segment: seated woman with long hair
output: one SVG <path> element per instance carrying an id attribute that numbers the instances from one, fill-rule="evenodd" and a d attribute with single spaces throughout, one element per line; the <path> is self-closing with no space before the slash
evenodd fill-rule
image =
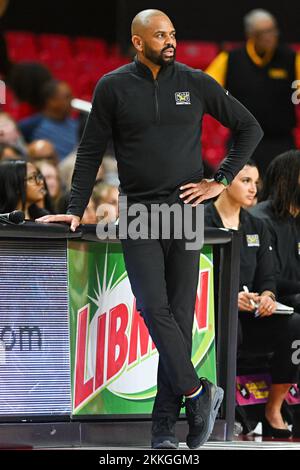
<path id="1" fill-rule="evenodd" d="M 271 361 L 271 371 L 272 383 L 265 409 L 265 417 L 263 421 L 263 435 L 281 438 L 288 438 L 291 434 L 286 425 L 281 414 L 281 407 L 288 391 L 292 384 L 297 383 L 299 368 L 292 360 L 292 345 L 295 340 L 300 338 L 300 315 L 296 314 L 289 315 L 275 314 L 276 308 L 275 296 L 276 290 L 276 283 L 274 265 L 274 257 L 271 242 L 271 238 L 265 223 L 252 215 L 244 209 L 251 207 L 256 196 L 259 177 L 258 169 L 254 163 L 249 162 L 236 176 L 232 182 L 220 195 L 214 202 L 210 202 L 205 208 L 205 226 L 240 230 L 241 234 L 240 259 L 240 291 L 238 295 L 239 322 L 242 331 L 241 342 L 238 347 L 239 351 L 258 353 L 273 353 Z"/>
<path id="2" fill-rule="evenodd" d="M 300 312 L 300 150 L 289 150 L 273 159 L 269 166 L 265 175 L 262 193 L 260 199 L 261 202 L 251 209 L 251 213 L 265 222 L 271 235 L 272 245 L 274 249 L 277 294 L 279 301 L 294 308 L 296 312 Z"/>
<path id="3" fill-rule="evenodd" d="M 33 220 L 43 215 L 47 215 L 49 211 L 45 209 L 45 197 L 47 192 L 45 186 L 43 177 L 33 164 L 18 160 L 19 161 L 5 161 L 0 163 L 0 213 L 7 213 L 16 210 L 22 210 L 25 214 L 25 219 L 29 219 Z"/>

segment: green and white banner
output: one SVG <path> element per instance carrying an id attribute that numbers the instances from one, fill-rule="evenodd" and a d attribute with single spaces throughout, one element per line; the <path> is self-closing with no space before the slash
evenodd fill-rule
<path id="1" fill-rule="evenodd" d="M 158 359 L 158 353 L 141 316 L 136 310 L 136 306 L 125 267 L 120 243 L 105 243 L 68 241 L 68 250 L 70 331 L 72 393 L 72 407 L 73 415 L 140 415 L 151 414 L 155 395 Z M 193 331 L 193 341 L 192 360 L 199 376 L 205 376 L 215 382 L 216 377 L 213 279 L 212 247 L 204 246 L 200 259 L 199 276 Z"/>

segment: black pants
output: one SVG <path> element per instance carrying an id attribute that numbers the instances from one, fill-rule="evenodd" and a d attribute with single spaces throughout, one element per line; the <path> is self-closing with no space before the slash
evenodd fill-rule
<path id="1" fill-rule="evenodd" d="M 300 339 L 300 315 L 296 313 L 291 315 L 275 314 L 269 317 L 263 318 L 254 318 L 247 312 L 240 312 L 239 316 L 242 332 L 242 340 L 238 350 L 254 353 L 274 353 L 271 360 L 271 375 L 273 384 L 293 383 L 297 383 L 299 372 L 299 365 L 293 363 L 292 356 L 295 351 L 292 347 L 293 342 Z"/>
<path id="2" fill-rule="evenodd" d="M 121 240 L 125 263 L 132 289 L 137 301 L 137 307 L 142 316 L 159 353 L 159 361 L 157 379 L 157 393 L 152 414 L 153 419 L 164 416 L 171 416 L 178 417 L 183 394 L 193 388 L 199 386 L 199 379 L 191 361 L 192 343 L 192 332 L 196 294 L 199 275 L 199 264 L 200 250 L 186 250 L 186 239 L 159 239 L 136 240 L 128 239 Z"/>

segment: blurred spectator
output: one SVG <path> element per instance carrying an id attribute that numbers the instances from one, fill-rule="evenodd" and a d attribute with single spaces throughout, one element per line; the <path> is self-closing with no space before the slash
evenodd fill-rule
<path id="1" fill-rule="evenodd" d="M 116 159 L 114 155 L 106 154 L 103 159 L 102 162 L 103 168 L 104 170 L 103 181 L 108 184 L 112 186 L 116 186 L 118 187 L 120 183 L 119 180 L 118 174 L 117 163 Z"/>
<path id="2" fill-rule="evenodd" d="M 81 223 L 96 223 L 104 219 L 111 222 L 117 220 L 118 216 L 118 200 L 119 192 L 117 187 L 103 182 L 104 181 L 98 179 L 94 187 L 92 195 L 87 208 L 84 214 L 84 219 L 82 219 Z M 69 191 L 61 196 L 55 208 L 58 213 L 65 213 L 68 207 L 69 199 Z M 101 164 L 102 170 L 103 172 L 103 167 Z"/>
<path id="3" fill-rule="evenodd" d="M 95 201 L 97 209 L 96 213 L 98 221 L 102 221 L 105 219 L 105 223 L 116 221 L 118 217 L 118 202 L 119 192 L 117 187 L 104 183 L 98 183 L 94 188 L 93 193 L 93 197 Z"/>
<path id="4" fill-rule="evenodd" d="M 43 106 L 43 98 L 42 94 L 44 85 L 53 79 L 52 75 L 48 69 L 42 64 L 35 62 L 22 62 L 20 63 L 14 64 L 8 78 L 8 84 L 11 88 L 19 101 L 28 103 L 31 107 L 33 112 L 40 111 Z"/>
<path id="5" fill-rule="evenodd" d="M 72 176 L 73 174 L 76 158 L 76 151 L 75 151 L 66 156 L 61 162 L 60 161 L 58 166 L 62 182 L 67 191 L 70 191 L 71 189 Z"/>
<path id="6" fill-rule="evenodd" d="M 37 140 L 29 144 L 27 149 L 29 158 L 33 164 L 41 160 L 46 160 L 55 165 L 56 167 L 58 164 L 58 158 L 57 154 L 53 145 L 50 141 L 46 140 Z"/>
<path id="7" fill-rule="evenodd" d="M 26 145 L 22 136 L 14 120 L 6 113 L 0 111 L 0 144 L 5 144 L 12 145 L 18 149 L 24 157 L 27 155 Z"/>
<path id="8" fill-rule="evenodd" d="M 103 159 L 98 171 L 96 178 L 96 183 L 104 181 L 108 183 L 114 185 L 119 185 L 119 182 L 117 170 L 117 163 L 115 158 L 109 155 L 105 155 Z M 71 190 L 71 184 L 76 158 L 76 152 L 73 152 L 62 161 L 59 164 L 59 169 L 62 181 L 67 190 Z"/>
<path id="9" fill-rule="evenodd" d="M 35 165 L 43 176 L 45 181 L 48 194 L 52 203 L 52 206 L 55 211 L 57 211 L 58 203 L 62 195 L 62 190 L 60 177 L 57 166 L 55 166 L 52 162 L 45 160 L 36 161 Z"/>
<path id="10" fill-rule="evenodd" d="M 244 19 L 247 42 L 244 47 L 228 52 L 221 52 L 211 64 L 206 71 L 252 112 L 262 127 L 265 134 L 261 142 L 258 146 L 252 158 L 257 162 L 261 176 L 263 176 L 270 162 L 275 156 L 289 148 L 295 147 L 292 130 L 296 125 L 295 108 L 292 102 L 292 92 L 291 85 L 294 80 L 300 79 L 300 55 L 284 45 L 278 44 L 279 32 L 277 22 L 273 15 L 263 9 L 256 9 L 248 13 Z"/>
<path id="11" fill-rule="evenodd" d="M 0 71 L 1 77 L 5 79 L 9 73 L 11 68 L 11 62 L 8 55 L 7 47 L 5 38 L 1 27 L 0 30 Z M 0 0 L 0 16 L 1 18 L 4 14 L 9 3 L 9 0 Z"/>
<path id="12" fill-rule="evenodd" d="M 43 208 L 38 207 L 38 205 L 44 205 L 44 201 L 46 193 L 43 176 L 39 172 L 35 166 L 30 163 L 27 163 L 23 161 L 6 161 L 0 163 L 0 213 L 6 213 L 16 210 L 20 210 L 24 211 L 26 219 L 34 219 L 49 213 L 48 211 Z"/>
<path id="13" fill-rule="evenodd" d="M 58 165 L 61 182 L 63 187 L 66 192 L 62 195 L 58 203 L 57 207 L 58 213 L 66 213 L 68 207 L 72 178 L 73 172 L 76 159 L 76 152 L 72 153 L 62 161 Z M 96 178 L 95 185 L 98 182 L 102 182 L 105 174 L 104 165 L 104 160 L 99 168 Z"/>
<path id="14" fill-rule="evenodd" d="M 8 6 L 9 2 L 9 0 L 0 0 L 0 16 L 1 18 L 4 14 Z"/>
<path id="15" fill-rule="evenodd" d="M 94 187 L 93 196 L 95 199 L 97 204 L 105 204 L 103 203 L 111 204 L 117 209 L 118 205 L 118 201 L 119 193 L 118 188 L 115 186 L 104 183 L 100 183 Z"/>
<path id="16" fill-rule="evenodd" d="M 31 142 L 35 140 L 46 139 L 53 143 L 60 160 L 61 160 L 71 153 L 78 144 L 78 139 L 79 125 L 78 120 L 71 117 L 71 109 L 72 93 L 68 84 L 61 81 L 52 80 L 44 85 L 42 94 L 43 100 L 43 105 L 41 114 L 35 115 L 20 121 L 19 126 L 27 142 Z"/>
<path id="17" fill-rule="evenodd" d="M 274 251 L 276 263 L 276 272 L 277 290 L 280 301 L 295 308 L 296 311 L 300 312 L 300 151 L 296 150 L 290 150 L 276 157 L 270 165 L 265 176 L 263 189 L 261 197 L 261 202 L 251 210 L 251 213 L 260 218 L 266 221 L 272 237 L 272 244 Z"/>
<path id="18" fill-rule="evenodd" d="M 13 145 L 7 144 L 0 144 L 0 160 L 18 160 L 22 159 L 23 155 L 19 148 Z"/>
<path id="19" fill-rule="evenodd" d="M 256 194 L 256 186 L 260 177 L 256 166 L 249 162 L 237 175 L 229 186 L 221 194 L 215 202 L 211 202 L 205 206 L 205 225 L 212 227 L 240 230 L 241 234 L 240 261 L 240 283 L 238 296 L 239 322 L 241 330 L 238 352 L 243 351 L 247 353 L 273 353 L 271 361 L 271 369 L 272 383 L 265 410 L 265 418 L 263 422 L 263 435 L 281 438 L 287 438 L 291 436 L 291 432 L 287 429 L 281 414 L 281 407 L 288 391 L 292 384 L 297 383 L 300 366 L 293 363 L 291 354 L 293 341 L 300 338 L 300 316 L 296 314 L 288 315 L 277 315 L 275 298 L 276 286 L 274 270 L 274 261 L 270 235 L 264 222 L 250 214 L 242 208 L 251 206 Z M 250 292 L 245 292 L 242 286 L 247 286 Z"/>

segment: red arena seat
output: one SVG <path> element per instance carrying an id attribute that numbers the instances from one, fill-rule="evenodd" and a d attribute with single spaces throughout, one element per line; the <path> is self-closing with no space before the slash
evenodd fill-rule
<path id="1" fill-rule="evenodd" d="M 70 52 L 72 51 L 72 42 L 70 38 L 68 36 L 56 34 L 40 34 L 38 37 L 38 41 L 41 49 L 45 50 L 49 50 L 49 49 L 53 50 L 62 49 L 66 50 Z"/>
<path id="2" fill-rule="evenodd" d="M 181 41 L 177 44 L 176 59 L 180 62 L 182 62 L 192 67 L 204 69 L 208 66 L 211 61 L 215 58 L 219 51 L 219 48 L 217 44 L 212 42 L 198 41 Z"/>
<path id="3" fill-rule="evenodd" d="M 14 31 L 7 31 L 5 35 L 10 57 L 12 61 L 17 62 L 28 60 L 36 60 L 38 55 L 37 45 L 36 41 L 36 37 L 33 33 Z"/>
<path id="4" fill-rule="evenodd" d="M 229 51 L 243 47 L 245 43 L 241 41 L 223 41 L 221 45 L 221 49 L 229 52 Z"/>
<path id="5" fill-rule="evenodd" d="M 89 56 L 100 56 L 105 57 L 107 54 L 107 45 L 105 41 L 101 39 L 95 38 L 82 37 L 78 37 L 74 40 L 75 52 L 75 53 L 79 54 L 84 53 Z"/>

